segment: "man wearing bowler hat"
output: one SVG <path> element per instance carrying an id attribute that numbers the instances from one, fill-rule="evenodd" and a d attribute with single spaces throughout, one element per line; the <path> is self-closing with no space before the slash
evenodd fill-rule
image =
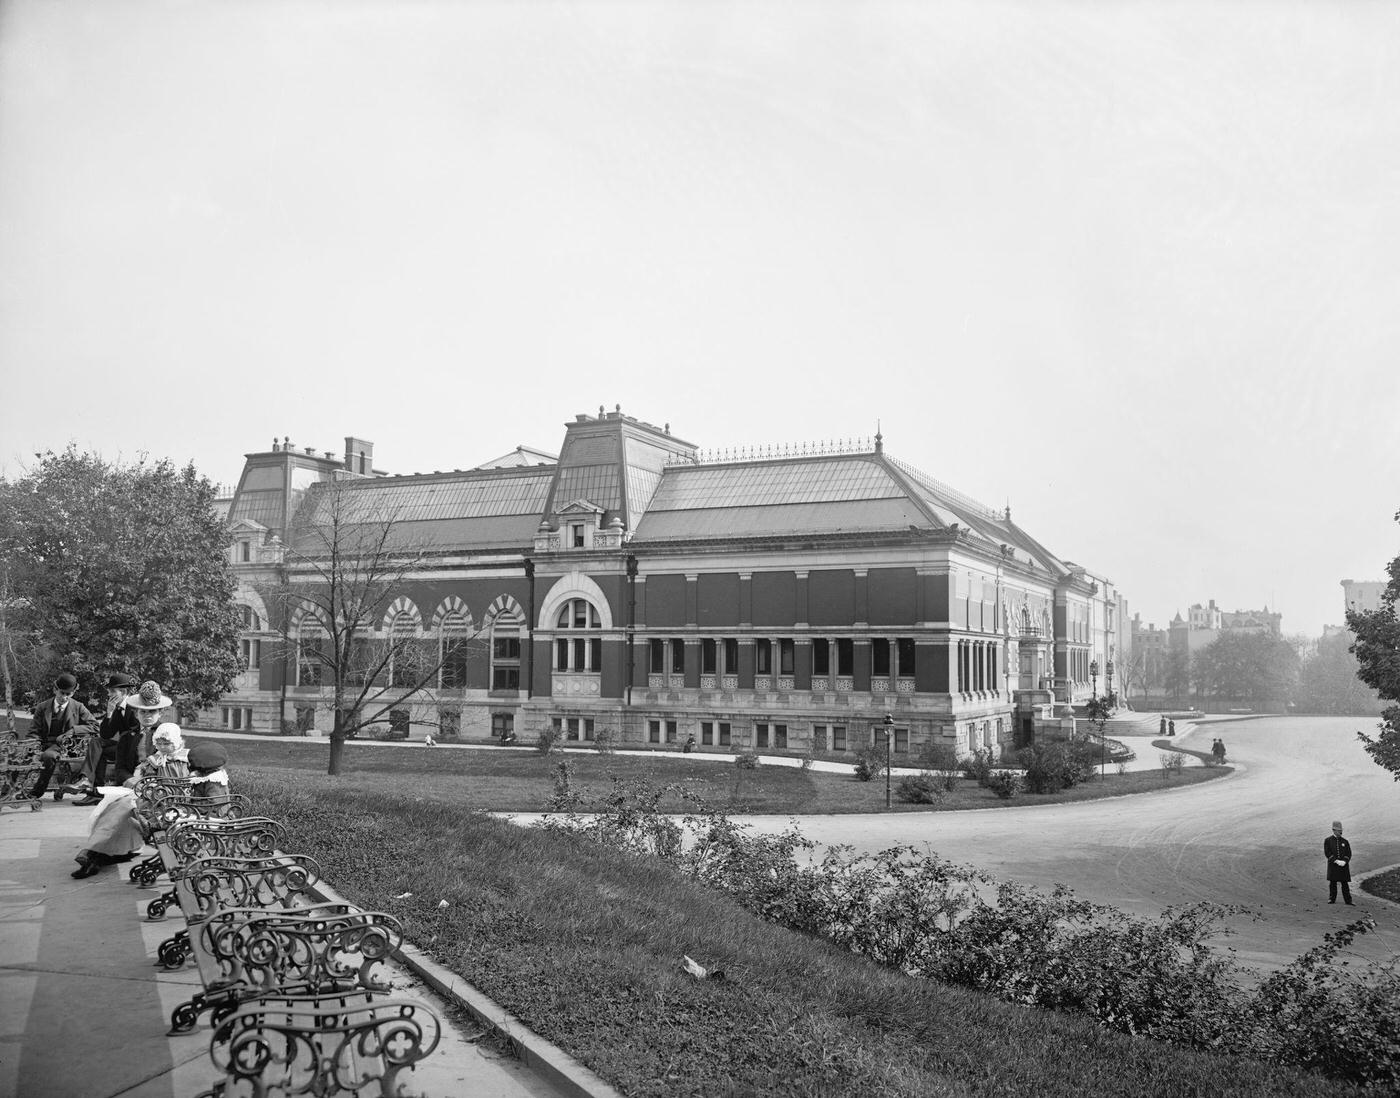
<path id="1" fill-rule="evenodd" d="M 89 739 L 88 749 L 79 780 L 73 785 L 64 787 L 65 791 L 84 794 L 81 798 L 72 802 L 75 806 L 86 807 L 98 804 L 102 799 L 97 787 L 107 784 L 108 765 L 114 765 L 113 784 L 119 785 L 134 774 L 140 761 L 141 723 L 135 712 L 127 703 L 129 696 L 138 684 L 130 676 L 118 673 L 109 676 L 107 682 L 107 710 L 99 725 L 99 735 Z"/>
<path id="2" fill-rule="evenodd" d="M 42 797 L 47 790 L 50 779 L 60 754 L 59 741 L 66 734 L 83 729 L 95 732 L 98 722 L 90 711 L 73 697 L 78 684 L 74 675 L 65 671 L 54 681 L 54 695 L 37 706 L 33 713 L 27 738 L 37 740 L 42 746 L 40 775 L 31 795 L 36 798 Z"/>

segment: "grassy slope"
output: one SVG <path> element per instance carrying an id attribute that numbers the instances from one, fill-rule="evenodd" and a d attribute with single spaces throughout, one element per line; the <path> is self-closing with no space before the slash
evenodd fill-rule
<path id="1" fill-rule="evenodd" d="M 790 1095 L 1314 1095 L 1356 1092 L 1261 1063 L 1190 1052 L 1106 1032 L 1083 1019 L 1020 1009 L 974 993 L 904 976 L 757 919 L 725 897 L 680 878 L 660 864 L 640 862 L 563 837 L 504 824 L 409 780 L 385 776 L 332 780 L 310 772 L 239 770 L 238 785 L 289 827 L 291 846 L 317 856 L 335 887 L 364 906 L 390 910 L 403 919 L 409 937 L 632 1098 L 643 1096 Z M 724 981 L 695 981 L 679 967 L 683 953 L 727 975 Z"/>

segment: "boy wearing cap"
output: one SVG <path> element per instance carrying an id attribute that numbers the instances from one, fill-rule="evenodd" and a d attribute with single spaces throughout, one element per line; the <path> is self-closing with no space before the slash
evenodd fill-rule
<path id="1" fill-rule="evenodd" d="M 40 775 L 32 793 L 33 798 L 42 797 L 46 791 L 60 752 L 58 742 L 62 736 L 80 729 L 96 730 L 98 722 L 91 712 L 73 697 L 78 684 L 76 677 L 65 671 L 54 681 L 54 695 L 37 706 L 33 713 L 27 738 L 37 740 L 42 746 Z"/>
<path id="2" fill-rule="evenodd" d="M 123 674 L 112 674 L 107 679 L 107 710 L 99 725 L 99 735 L 91 738 L 79 781 L 73 785 L 64 787 L 66 792 L 82 793 L 83 797 L 71 803 L 80 807 L 92 806 L 102 802 L 97 788 L 106 784 L 109 764 L 115 764 L 113 779 L 114 784 L 121 784 L 135 773 L 140 760 L 141 724 L 135 710 L 128 706 L 127 699 L 137 684 L 131 677 Z"/>
<path id="3" fill-rule="evenodd" d="M 1349 841 L 1342 836 L 1343 826 L 1340 821 L 1332 821 L 1332 834 L 1324 840 L 1324 851 L 1327 861 L 1327 878 L 1329 885 L 1329 903 L 1335 903 L 1339 884 L 1345 905 L 1353 905 L 1349 887 L 1352 853 Z"/>

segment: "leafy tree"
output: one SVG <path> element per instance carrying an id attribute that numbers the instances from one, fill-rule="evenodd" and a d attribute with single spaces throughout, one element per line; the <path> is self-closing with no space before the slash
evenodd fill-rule
<path id="1" fill-rule="evenodd" d="M 331 693 L 333 718 L 328 766 L 330 776 L 341 773 L 345 742 L 370 726 L 391 723 L 393 711 L 430 695 L 447 660 L 481 643 L 481 631 L 441 646 L 417 636 L 375 633 L 393 599 L 402 591 L 408 574 L 422 561 L 425 552 L 407 539 L 398 508 L 383 505 L 372 481 L 338 480 L 316 484 L 304 498 L 290 528 L 280 587 L 268 593 L 280 609 L 286 641 L 283 656 L 300 667 L 301 682 L 316 681 Z"/>
<path id="2" fill-rule="evenodd" d="M 1379 715 L 1382 707 L 1376 693 L 1360 680 L 1360 665 L 1351 647 L 1353 638 L 1343 635 L 1322 638 L 1313 651 L 1303 658 L 1300 667 L 1297 701 L 1299 710 L 1312 713 L 1333 714 Z"/>
<path id="3" fill-rule="evenodd" d="M 6 666 L 22 667 L 25 661 L 15 644 L 18 639 L 32 660 L 37 685 L 49 682 L 61 670 L 73 670 L 85 690 L 96 690 L 104 675 L 116 671 L 158 680 L 187 712 L 213 704 L 242 669 L 237 648 L 239 621 L 232 602 L 234 584 L 227 561 L 227 531 L 213 509 L 214 486 L 190 465 L 179 471 L 167 460 L 150 463 L 144 456 L 133 465 L 114 464 L 70 447 L 61 454 L 45 453 L 25 476 L 4 485 L 6 574 L 0 581 L 10 587 L 5 603 Z M 11 624 L 11 609 L 21 619 Z"/>
<path id="4" fill-rule="evenodd" d="M 1174 697 L 1179 705 L 1182 694 L 1188 690 L 1191 673 L 1191 658 L 1188 650 L 1180 647 L 1172 647 L 1167 651 L 1163 673 L 1163 689 Z"/>
<path id="5" fill-rule="evenodd" d="M 1389 581 L 1378 609 L 1374 611 L 1347 611 L 1346 622 L 1356 638 L 1348 650 L 1356 656 L 1361 681 L 1376 691 L 1383 701 L 1392 703 L 1382 708 L 1379 734 L 1374 738 L 1358 731 L 1358 736 L 1373 761 L 1388 770 L 1400 781 L 1400 705 L 1393 704 L 1400 700 L 1400 622 L 1397 618 L 1396 603 L 1400 596 L 1400 555 L 1387 565 Z M 1400 522 L 1400 512 L 1394 518 Z"/>
<path id="6" fill-rule="evenodd" d="M 1285 640 L 1270 634 L 1227 630 L 1195 655 L 1195 678 L 1202 692 L 1214 698 L 1259 709 L 1283 709 L 1297 681 L 1298 657 L 1295 648 Z"/>

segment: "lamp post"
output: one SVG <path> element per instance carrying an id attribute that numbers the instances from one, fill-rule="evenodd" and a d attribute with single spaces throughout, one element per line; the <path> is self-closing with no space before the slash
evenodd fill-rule
<path id="1" fill-rule="evenodd" d="M 1113 680 L 1115 668 L 1113 657 L 1109 657 L 1106 662 L 1105 670 L 1106 684 L 1106 696 L 1111 706 L 1114 698 L 1113 685 Z"/>
<path id="2" fill-rule="evenodd" d="M 1096 682 L 1099 671 L 1099 665 L 1097 660 L 1091 660 L 1089 668 L 1091 676 L 1091 701 L 1090 706 L 1091 720 L 1097 721 L 1099 716 L 1099 709 L 1096 694 Z M 1101 781 L 1104 780 L 1105 770 L 1106 741 L 1103 732 L 1103 725 L 1100 721 L 1098 725 L 1098 732 L 1100 737 L 1101 757 Z"/>
<path id="3" fill-rule="evenodd" d="M 891 809 L 891 773 L 890 769 L 891 759 L 891 742 L 893 731 L 894 720 L 891 714 L 887 713 L 883 719 L 886 753 L 886 808 Z"/>

